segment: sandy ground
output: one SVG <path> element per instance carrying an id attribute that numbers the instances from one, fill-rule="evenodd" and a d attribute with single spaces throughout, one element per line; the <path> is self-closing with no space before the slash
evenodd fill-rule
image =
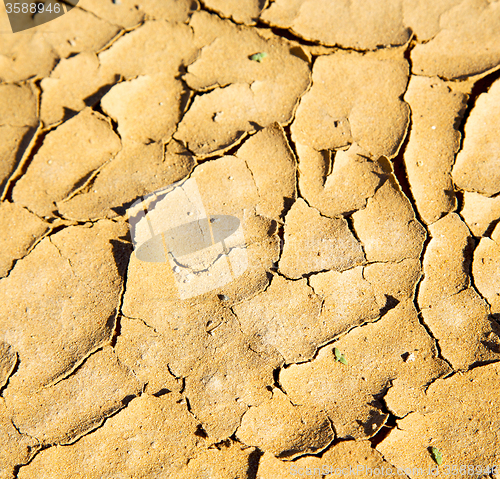
<path id="1" fill-rule="evenodd" d="M 82 0 L 69 12 L 51 21 L 40 15 L 23 18 L 32 28 L 12 34 L 5 7 L 0 1 L 0 479 L 92 478 L 287 479 L 298 477 L 500 477 L 500 30 L 500 1 L 484 0 Z"/>

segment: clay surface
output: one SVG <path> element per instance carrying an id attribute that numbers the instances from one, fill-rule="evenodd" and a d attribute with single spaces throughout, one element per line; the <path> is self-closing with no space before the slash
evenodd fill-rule
<path id="1" fill-rule="evenodd" d="M 408 103 L 412 111 L 412 126 L 407 147 L 405 153 L 405 165 L 414 198 L 417 204 L 419 214 L 426 223 L 433 223 L 445 214 L 456 209 L 456 201 L 451 171 L 455 160 L 455 156 L 460 146 L 460 135 L 455 126 L 465 108 L 466 96 L 459 92 L 454 92 L 451 87 L 444 82 L 439 80 L 414 76 L 411 80 L 405 95 L 405 99 Z M 440 105 L 440 109 L 436 109 L 436 104 Z"/>
<path id="2" fill-rule="evenodd" d="M 80 0 L 72 10 L 49 22 L 43 14 L 19 13 L 17 20 L 32 28 L 13 34 L 4 1 L 0 7 L 0 479 L 268 479 L 362 477 L 459 477 L 500 478 L 499 398 L 500 330 L 500 79 L 500 1 L 489 0 Z"/>
<path id="3" fill-rule="evenodd" d="M 381 155 L 394 156 L 398 150 L 406 130 L 409 109 L 407 104 L 401 101 L 408 79 L 408 63 L 402 58 L 379 59 L 368 55 L 347 54 L 340 52 L 333 55 L 322 56 L 315 62 L 313 70 L 313 84 L 309 92 L 303 96 L 292 127 L 293 138 L 297 143 L 309 146 L 318 151 L 336 149 L 356 143 L 376 158 Z"/>
<path id="4" fill-rule="evenodd" d="M 110 121 L 98 113 L 90 109 L 86 109 L 47 136 L 42 146 L 31 164 L 27 173 L 16 185 L 14 195 L 15 201 L 41 216 L 50 216 L 55 208 L 54 203 L 64 199 L 85 182 L 92 174 L 96 170 L 112 159 L 121 148 L 121 140 L 113 131 Z M 75 143 L 69 146 L 65 139 L 69 136 L 75 138 Z"/>
<path id="5" fill-rule="evenodd" d="M 500 192 L 500 179 L 498 171 L 498 141 L 492 133 L 492 124 L 496 122 L 498 110 L 492 109 L 492 105 L 498 105 L 500 101 L 500 82 L 496 81 L 491 87 L 489 91 L 478 98 L 474 110 L 466 124 L 467 138 L 464 142 L 464 148 L 459 152 L 453 171 L 453 176 L 457 185 L 466 191 L 475 191 L 487 196 L 492 196 Z"/>

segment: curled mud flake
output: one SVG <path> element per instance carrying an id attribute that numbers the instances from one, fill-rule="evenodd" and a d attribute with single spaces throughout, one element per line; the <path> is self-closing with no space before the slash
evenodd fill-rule
<path id="1" fill-rule="evenodd" d="M 20 166 L 27 154 L 31 143 L 32 143 L 37 131 L 34 127 L 13 127 L 8 125 L 4 125 L 0 127 L 0 195 L 5 196 L 10 181 L 15 175 L 16 169 Z"/>
<path id="2" fill-rule="evenodd" d="M 498 153 L 500 146 L 500 141 L 494 127 L 500 120 L 500 114 L 498 108 L 500 101 L 500 81 L 496 80 L 487 93 L 481 94 L 478 98 L 465 126 L 466 136 L 464 140 L 463 148 L 458 154 L 452 174 L 456 185 L 464 190 L 477 192 L 487 196 L 492 196 L 500 192 L 500 164 Z M 500 6 L 498 10 L 500 16 Z"/>
<path id="3" fill-rule="evenodd" d="M 451 171 L 455 160 L 455 156 L 460 146 L 460 134 L 456 127 L 457 121 L 466 104 L 466 98 L 464 94 L 452 91 L 446 83 L 441 80 L 412 76 L 405 97 L 412 110 L 412 125 L 409 137 L 409 141 L 404 154 L 404 160 L 410 186 L 420 215 L 426 223 L 433 223 L 445 214 L 455 209 L 456 205 L 453 182 Z M 436 104 L 440 105 L 439 109 L 434 108 Z"/>
<path id="4" fill-rule="evenodd" d="M 11 83 L 21 82 L 30 78 L 43 78 L 49 75 L 51 70 L 57 62 L 58 58 L 57 54 L 47 40 L 47 39 L 31 31 L 18 35 L 4 34 L 0 46 L 0 81 Z M 2 31 L 10 31 L 10 26 L 3 26 Z"/>
<path id="5" fill-rule="evenodd" d="M 24 432 L 39 439 L 42 445 L 69 444 L 96 428 L 103 422 L 105 418 L 123 407 L 127 399 L 140 394 L 141 386 L 130 371 L 119 364 L 111 347 L 108 346 L 89 357 L 86 362 L 69 377 L 53 386 L 37 390 L 28 384 L 21 384 L 16 375 L 5 392 L 5 400 L 12 413 L 14 422 Z"/>
<path id="6" fill-rule="evenodd" d="M 496 67 L 500 62 L 500 33 L 497 27 L 500 17 L 500 9 L 498 3 L 485 0 L 470 0 L 458 2 L 438 17 L 440 30 L 429 42 L 417 44 L 411 53 L 413 72 L 418 75 L 431 76 L 437 76 L 448 79 L 457 79 L 482 73 Z M 441 5 L 447 2 L 425 2 L 425 3 Z M 427 7 L 420 7 L 418 11 L 427 11 Z"/>
<path id="7" fill-rule="evenodd" d="M 198 156 L 204 156 L 229 149 L 233 145 L 239 143 L 246 135 L 246 131 L 254 131 L 247 117 L 247 112 L 255 109 L 254 97 L 249 85 L 237 84 L 218 89 L 201 96 L 195 98 L 189 110 L 184 116 L 174 137 L 187 145 L 187 148 Z M 225 104 L 225 114 L 217 117 L 218 121 L 213 123 L 212 119 L 220 104 Z"/>
<path id="8" fill-rule="evenodd" d="M 0 280 L 0 298 L 12 298 L 2 310 L 0 316 L 0 328 L 6 341 L 19 353 L 20 365 L 15 377 L 19 383 L 29 391 L 36 390 L 60 380 L 70 374 L 94 351 L 110 340 L 113 332 L 116 309 L 119 304 L 128 249 L 118 238 L 126 233 L 126 227 L 108 221 L 102 221 L 90 228 L 82 226 L 67 228 L 42 240 L 23 260 L 17 262 L 7 278 Z"/>
<path id="9" fill-rule="evenodd" d="M 474 283 L 478 290 L 487 301 L 491 308 L 491 313 L 496 314 L 500 314 L 500 226 L 497 225 L 490 238 L 482 238 L 474 252 L 474 258 L 472 266 L 472 271 L 474 279 Z"/>
<path id="10" fill-rule="evenodd" d="M 86 51 L 97 52 L 110 42 L 120 31 L 119 27 L 99 18 L 93 14 L 80 8 L 73 8 L 70 12 L 56 19 L 38 26 L 33 30 L 39 35 L 36 37 L 42 37 L 57 54 L 59 58 L 66 58 L 73 54 Z"/>
<path id="11" fill-rule="evenodd" d="M 277 457 L 286 460 L 290 460 L 308 453 L 312 454 L 318 453 L 333 441 L 335 434 L 326 415 L 306 406 L 294 406 L 282 391 L 274 389 L 271 399 L 247 411 L 243 417 L 241 424 L 237 431 L 236 435 L 244 444 L 257 446 L 261 450 L 271 453 Z"/>
<path id="12" fill-rule="evenodd" d="M 50 216 L 55 208 L 54 203 L 64 199 L 76 188 L 82 185 L 92 172 L 110 160 L 121 148 L 121 142 L 119 138 L 114 132 L 109 121 L 104 116 L 89 109 L 85 110 L 48 134 L 42 146 L 36 154 L 26 173 L 16 184 L 13 194 L 14 201 L 26 206 L 35 213 L 41 216 Z"/>
<path id="13" fill-rule="evenodd" d="M 188 67 L 188 72 L 183 78 L 192 89 L 200 91 L 213 90 L 201 96 L 196 96 L 190 108 L 182 120 L 174 137 L 185 143 L 189 149 L 198 155 L 204 156 L 227 149 L 239 141 L 247 134 L 277 122 L 282 125 L 287 124 L 292 118 L 299 98 L 309 85 L 310 74 L 307 62 L 294 55 L 289 44 L 273 35 L 265 39 L 255 31 L 226 22 L 202 12 L 194 14 L 190 23 L 195 33 L 195 40 L 205 45 L 198 59 Z M 263 62 L 249 61 L 249 57 L 257 52 L 265 52 L 269 54 Z M 215 123 L 212 118 L 220 109 L 220 105 L 224 105 L 224 114 Z"/>
<path id="14" fill-rule="evenodd" d="M 299 278 L 308 273 L 331 270 L 342 271 L 364 263 L 365 259 L 362 247 L 351 232 L 347 222 L 344 218 L 330 218 L 321 216 L 317 210 L 308 206 L 304 200 L 298 199 L 287 214 L 284 227 L 285 238 L 283 251 L 279 266 L 279 271 L 289 278 Z"/>
<path id="15" fill-rule="evenodd" d="M 102 70 L 97 55 L 92 52 L 84 52 L 69 58 L 61 60 L 48 77 L 44 78 L 41 82 L 42 96 L 40 108 L 40 117 L 45 126 L 53 125 L 67 119 L 72 112 L 80 112 L 87 106 L 91 106 L 99 101 L 104 94 L 119 77 L 113 72 Z"/>
<path id="16" fill-rule="evenodd" d="M 144 143 L 153 141 L 158 142 L 168 143 L 182 114 L 184 103 L 187 98 L 187 92 L 181 82 L 170 75 L 156 74 L 145 76 L 141 76 L 135 79 L 117 84 L 102 98 L 101 103 L 103 110 L 118 123 L 118 132 L 123 140 Z"/>
<path id="17" fill-rule="evenodd" d="M 10 84 L 2 84 L 0 87 L 0 196 L 9 179 L 19 165 L 29 146 L 35 133 L 39 123 L 37 110 L 38 96 L 34 88 L 29 84 L 22 85 Z"/>
<path id="18" fill-rule="evenodd" d="M 459 293 L 445 299 L 428 309 L 423 310 L 422 314 L 424 322 L 432 332 L 433 336 L 437 339 L 443 357 L 450 362 L 455 369 L 466 369 L 478 362 L 500 360 L 500 340 L 498 336 L 499 329 L 490 319 L 487 304 L 473 288 L 467 288 Z"/>
<path id="19" fill-rule="evenodd" d="M 396 467 L 405 469 L 424 468 L 435 467 L 436 463 L 433 452 L 434 447 L 441 453 L 444 464 L 468 464 L 479 466 L 486 472 L 486 466 L 497 464 L 500 453 L 496 439 L 499 418 L 491 415 L 491 411 L 500 408 L 500 397 L 497 385 L 500 374 L 500 362 L 476 368 L 467 372 L 436 381 L 430 385 L 420 406 L 403 419 L 399 420 L 397 425 L 381 443 L 375 447 Z"/>
<path id="20" fill-rule="evenodd" d="M 469 286 L 470 282 L 465 264 L 466 258 L 466 252 L 470 239 L 470 235 L 467 227 L 456 213 L 450 213 L 429 227 L 431 238 L 423 259 L 423 267 L 424 277 L 420 286 L 418 296 L 418 303 L 421 308 L 428 308 L 436 304 L 440 301 L 461 291 Z"/>
<path id="21" fill-rule="evenodd" d="M 144 394 L 142 396 L 131 400 L 124 409 L 106 420 L 102 426 L 92 433 L 86 435 L 69 447 L 52 447 L 42 452 L 28 466 L 21 468 L 18 479 L 27 479 L 34 476 L 58 477 L 65 478 L 78 473 L 83 460 L 87 468 L 85 474 L 90 479 L 116 476 L 117 470 L 129 476 L 160 477 L 162 473 L 169 477 L 190 477 L 176 475 L 195 454 L 204 450 L 205 440 L 195 434 L 199 422 L 189 413 L 185 401 L 181 402 L 178 396 L 167 394 L 157 397 Z"/>
<path id="22" fill-rule="evenodd" d="M 99 54 L 99 61 L 104 75 L 114 74 L 122 76 L 126 80 L 131 80 L 142 75 L 164 74 L 174 77 L 178 75 L 180 69 L 194 61 L 198 50 L 194 43 L 192 30 L 187 25 L 162 21 L 147 21 L 140 27 L 121 37 L 106 50 Z"/>
<path id="23" fill-rule="evenodd" d="M 13 203 L 5 201 L 0 204 L 0 229 L 4 232 L 1 239 L 0 260 L 0 277 L 6 276 L 15 261 L 25 256 L 37 242 L 50 228 L 49 224 L 29 212 L 25 209 Z"/>
<path id="24" fill-rule="evenodd" d="M 426 251 L 423 262 L 424 278 L 419 288 L 418 303 L 422 309 L 423 319 L 438 342 L 443 355 L 456 369 L 465 369 L 478 361 L 488 361 L 500 358 L 500 341 L 495 338 L 495 326 L 489 318 L 488 306 L 472 286 L 468 271 L 468 251 L 470 239 L 469 231 L 457 214 L 451 213 L 429 227 L 431 239 Z M 481 275 L 478 274 L 479 284 L 483 285 Z M 479 251 L 476 257 L 481 257 Z"/>
<path id="25" fill-rule="evenodd" d="M 375 49 L 381 46 L 402 45 L 410 38 L 410 30 L 403 25 L 401 1 L 390 1 L 382 5 L 374 0 L 365 1 L 357 0 L 350 2 L 336 2 L 329 0 L 295 0 L 291 2 L 284 0 L 276 0 L 261 16 L 262 20 L 269 24 L 283 28 L 289 28 L 305 39 L 318 42 L 327 45 L 364 50 L 369 49 Z"/>
<path id="26" fill-rule="evenodd" d="M 396 154 L 405 135 L 409 117 L 409 106 L 400 99 L 405 91 L 408 78 L 408 64 L 402 57 L 383 59 L 368 55 L 348 54 L 340 52 L 331 55 L 321 56 L 314 63 L 311 89 L 301 99 L 292 128 L 292 135 L 295 142 L 301 145 L 309 146 L 318 151 L 343 148 L 355 142 L 371 156 L 377 158 L 382 155 L 391 157 Z M 372 94 L 377 90 L 377 95 Z"/>
<path id="27" fill-rule="evenodd" d="M 232 18 L 235 22 L 250 25 L 255 24 L 258 20 L 259 16 L 263 9 L 266 2 L 261 0 L 204 0 L 204 5 L 210 9 L 215 11 L 223 17 L 226 18 Z"/>
<path id="28" fill-rule="evenodd" d="M 473 235 L 477 237 L 485 236 L 492 226 L 494 226 L 500 217 L 500 196 L 490 198 L 480 194 L 466 191 L 464 194 L 462 211 L 460 213 Z"/>
<path id="29" fill-rule="evenodd" d="M 25 127 L 35 127 L 38 125 L 37 102 L 37 96 L 32 87 L 28 84 L 22 85 L 8 84 L 4 84 L 0 86 L 0 126 Z"/>
<path id="30" fill-rule="evenodd" d="M 201 48 L 201 52 L 196 61 L 190 64 L 184 77 L 189 86 L 194 89 L 200 91 L 211 89 L 215 86 L 244 83 L 249 85 L 256 81 L 266 83 L 270 82 L 279 84 L 280 88 L 289 88 L 288 95 L 301 94 L 309 85 L 309 69 L 307 63 L 293 54 L 294 50 L 290 43 L 273 34 L 261 34 L 257 31 L 248 27 L 238 26 L 231 22 L 221 20 L 216 17 L 205 12 L 196 12 L 191 19 L 190 24 L 194 31 L 195 43 Z M 262 63 L 248 60 L 251 55 L 265 53 L 268 55 Z M 295 75 L 295 82 L 288 76 Z"/>
<path id="31" fill-rule="evenodd" d="M 385 300 L 379 304 L 376 298 L 371 284 L 363 278 L 363 267 L 356 267 L 346 271 L 340 272 L 332 271 L 311 276 L 309 282 L 314 291 L 323 301 L 319 328 L 322 332 L 323 343 L 361 324 L 374 321 L 380 317 L 381 309 L 385 304 Z"/>
<path id="32" fill-rule="evenodd" d="M 321 301 L 307 284 L 306 280 L 294 281 L 287 280 L 280 276 L 274 276 L 270 285 L 264 292 L 245 302 L 234 307 L 235 312 L 241 324 L 242 330 L 251 337 L 256 336 L 260 338 L 262 342 L 276 348 L 285 359 L 287 363 L 304 361 L 312 358 L 318 346 L 323 343 L 328 335 L 326 328 L 319 326 L 318 321 L 321 309 Z"/>
<path id="33" fill-rule="evenodd" d="M 302 197 L 312 206 L 318 209 L 325 216 L 333 217 L 350 214 L 366 206 L 367 199 L 373 196 L 376 190 L 380 185 L 385 175 L 382 165 L 367 158 L 367 153 L 354 144 L 346 151 L 340 150 L 333 153 L 329 151 L 318 151 L 304 145 L 297 145 L 297 151 L 299 159 L 299 186 Z"/>
<path id="34" fill-rule="evenodd" d="M 292 151 L 281 126 L 276 123 L 258 132 L 246 141 L 238 150 L 235 156 L 245 160 L 255 182 L 259 196 L 259 202 L 256 209 L 257 213 L 275 220 L 280 220 L 285 211 L 296 197 L 296 162 Z M 270 161 L 274 165 L 272 169 L 269 168 Z"/>
<path id="35" fill-rule="evenodd" d="M 431 380 L 450 370 L 443 361 L 436 358 L 432 340 L 423 327 L 419 325 L 417 314 L 410 302 L 396 306 L 378 321 L 363 327 L 355 328 L 333 344 L 321 348 L 313 361 L 289 366 L 281 371 L 279 379 L 290 400 L 295 404 L 307 405 L 325 411 L 333 423 L 338 437 L 360 439 L 372 436 L 385 421 L 386 416 L 381 405 L 376 399 L 396 377 L 399 381 L 399 396 L 404 395 L 407 389 L 422 388 Z M 349 369 L 336 366 L 335 347 L 341 352 L 349 351 Z M 407 352 L 417 350 L 419 354 L 414 362 L 409 363 L 405 368 L 401 368 L 401 355 Z M 410 401 L 407 408 L 415 406 Z"/>
<path id="36" fill-rule="evenodd" d="M 168 185 L 176 182 L 188 176 L 194 166 L 192 155 L 176 142 L 172 142 L 164 147 L 159 143 L 151 143 L 146 145 L 141 143 L 127 142 L 113 160 L 104 166 L 94 180 L 84 189 L 70 199 L 57 204 L 58 210 L 65 218 L 83 220 L 116 217 L 125 214 L 127 205 L 142 195 L 146 195 Z"/>
<path id="37" fill-rule="evenodd" d="M 354 228 L 363 246 L 367 261 L 390 262 L 397 262 L 407 259 L 420 257 L 426 235 L 425 230 L 420 223 L 416 220 L 414 211 L 409 201 L 399 189 L 392 178 L 385 181 L 372 198 L 368 200 L 366 208 L 356 212 L 352 215 Z"/>
<path id="38" fill-rule="evenodd" d="M 408 259 L 397 263 L 373 263 L 366 266 L 363 270 L 363 276 L 371 285 L 377 299 L 377 302 L 383 306 L 394 306 L 396 302 L 412 300 L 416 286 L 421 277 L 421 264 L 419 259 Z"/>

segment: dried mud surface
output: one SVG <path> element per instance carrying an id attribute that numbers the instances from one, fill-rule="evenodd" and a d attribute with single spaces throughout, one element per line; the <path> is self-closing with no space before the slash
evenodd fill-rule
<path id="1" fill-rule="evenodd" d="M 400 477 L 500 477 L 500 66 L 500 1 L 490 0 L 141 0 L 81 0 L 72 12 L 18 34 L 0 34 L 0 479 L 110 478 L 271 479 L 339 477 L 354 469 L 359 477 L 373 477 L 373 471 L 401 470 Z M 179 266 L 144 261 L 134 252 L 129 225 L 131 204 L 182 179 L 195 182 L 208 215 L 231 215 L 240 221 L 245 239 L 227 251 L 228 260 L 245 251 L 245 269 L 231 281 L 181 300 L 177 285 Z M 187 278 L 218 270 L 216 261 L 202 271 L 188 271 Z M 7 15 L 0 1 L 0 31 L 8 30 Z"/>

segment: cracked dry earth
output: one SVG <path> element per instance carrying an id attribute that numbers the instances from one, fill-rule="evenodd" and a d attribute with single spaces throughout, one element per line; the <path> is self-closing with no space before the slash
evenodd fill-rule
<path id="1" fill-rule="evenodd" d="M 485 468 L 500 464 L 500 78 L 500 2 L 492 0 L 203 0 L 84 0 L 64 16 L 21 33 L 0 35 L 0 303 L 0 478 L 5 479 L 100 478 L 287 479 L 300 476 L 339 477 L 334 468 L 360 467 L 359 477 L 372 477 L 365 468 L 402 468 L 407 477 L 428 477 L 427 468 L 436 465 L 432 447 L 442 453 L 442 466 L 476 465 L 466 476 L 499 478 L 500 473 Z M 237 216 L 243 227 L 248 266 L 243 274 L 225 285 L 188 299 L 180 299 L 170 264 L 140 261 L 133 251 L 127 215 L 130 206 L 141 197 L 186 178 L 196 181 L 207 214 Z M 8 29 L 4 6 L 0 6 L 1 31 Z"/>

